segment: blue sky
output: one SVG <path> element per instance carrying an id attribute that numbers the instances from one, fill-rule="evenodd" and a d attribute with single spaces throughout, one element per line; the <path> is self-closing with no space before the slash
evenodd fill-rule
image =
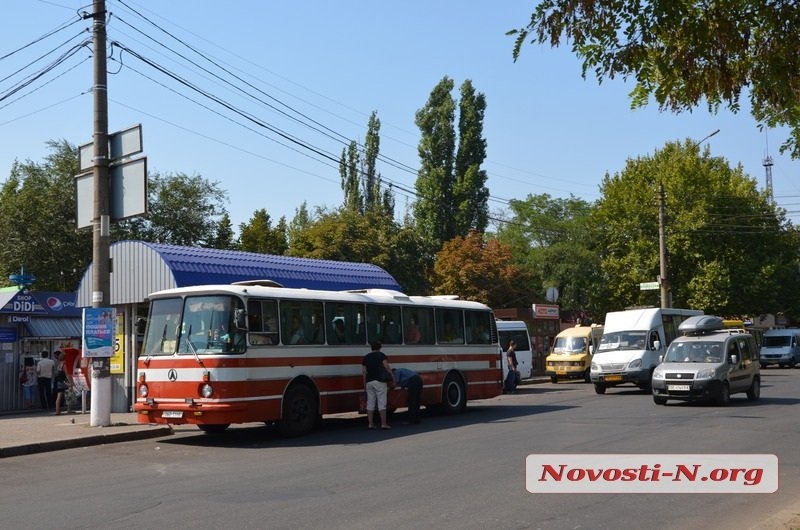
<path id="1" fill-rule="evenodd" d="M 413 118 L 439 80 L 448 75 L 458 87 L 467 78 L 487 99 L 484 134 L 488 144 L 486 164 L 491 212 L 503 211 L 508 200 L 538 193 L 596 201 L 603 175 L 622 171 L 627 159 L 650 155 L 669 141 L 703 138 L 718 128 L 720 132 L 703 144 L 765 185 L 763 158 L 772 155 L 774 197 L 796 223 L 800 215 L 800 184 L 795 179 L 800 164 L 777 152 L 786 131 L 760 132 L 743 101 L 744 113 L 710 115 L 704 107 L 686 114 L 659 113 L 655 106 L 631 111 L 627 95 L 632 86 L 620 80 L 598 82 L 580 77 L 580 63 L 567 49 L 527 45 L 516 64 L 512 59 L 513 39 L 504 33 L 527 22 L 535 2 L 458 0 L 379 2 L 361 0 L 288 2 L 233 0 L 226 2 L 207 0 L 107 0 L 109 41 L 115 41 L 254 117 L 258 126 L 191 91 L 117 46 L 109 65 L 109 130 L 113 132 L 141 123 L 150 172 L 196 174 L 217 182 L 229 195 L 228 207 L 235 228 L 262 207 L 276 220 L 283 215 L 290 221 L 299 205 L 337 207 L 342 200 L 337 163 L 267 130 L 266 125 L 338 160 L 342 150 L 341 138 L 363 140 L 369 115 L 374 109 L 381 121 L 381 154 L 394 162 L 378 166 L 385 183 L 395 183 L 397 212 L 401 215 L 414 199 L 399 188 L 414 189 L 419 134 Z M 40 80 L 0 101 L 0 179 L 5 179 L 14 159 L 40 161 L 48 152 L 46 141 L 64 139 L 77 145 L 90 142 L 93 128 L 92 61 L 87 47 Z M 1 58 L 91 9 L 89 0 L 3 0 Z M 67 50 L 92 24 L 84 20 L 36 45 L 0 60 L 0 98 L 23 78 L 15 71 L 54 49 Z M 200 64 L 201 58 L 138 16 L 142 16 L 230 71 L 226 75 L 205 61 L 201 64 L 223 78 L 212 77 L 168 50 L 174 50 Z M 38 71 L 60 54 L 53 54 L 24 72 Z M 258 94 L 259 103 L 241 96 L 241 87 Z"/>

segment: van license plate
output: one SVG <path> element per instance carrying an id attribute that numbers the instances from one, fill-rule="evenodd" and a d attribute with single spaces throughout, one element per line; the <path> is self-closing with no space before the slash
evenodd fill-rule
<path id="1" fill-rule="evenodd" d="M 622 381 L 622 376 L 620 375 L 608 375 L 604 377 L 604 380 L 608 382 L 617 382 Z"/>
<path id="2" fill-rule="evenodd" d="M 183 414 L 183 411 L 171 411 L 167 410 L 162 412 L 162 417 L 165 418 L 182 418 Z"/>
<path id="3" fill-rule="evenodd" d="M 690 391 L 691 388 L 690 385 L 668 385 L 668 390 L 671 391 Z"/>

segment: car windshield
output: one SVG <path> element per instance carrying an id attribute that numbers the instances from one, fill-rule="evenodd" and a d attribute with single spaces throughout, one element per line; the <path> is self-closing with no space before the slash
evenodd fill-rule
<path id="1" fill-rule="evenodd" d="M 682 363 L 688 362 L 697 363 L 719 363 L 722 359 L 722 346 L 720 342 L 701 341 L 696 342 L 673 342 L 670 346 L 664 358 L 663 362 Z"/>
<path id="2" fill-rule="evenodd" d="M 645 348 L 647 331 L 622 331 L 616 332 L 604 333 L 598 347 L 598 352 L 618 350 L 641 350 Z"/>

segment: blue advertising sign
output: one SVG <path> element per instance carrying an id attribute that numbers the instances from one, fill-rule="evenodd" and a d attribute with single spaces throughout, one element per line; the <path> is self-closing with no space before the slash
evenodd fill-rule
<path id="1" fill-rule="evenodd" d="M 83 335 L 82 337 L 84 348 L 83 356 L 87 357 L 111 357 L 113 354 L 114 337 L 116 317 L 116 310 L 113 308 L 83 308 Z"/>
<path id="2" fill-rule="evenodd" d="M 15 328 L 0 327 L 0 343 L 17 342 L 17 329 Z"/>

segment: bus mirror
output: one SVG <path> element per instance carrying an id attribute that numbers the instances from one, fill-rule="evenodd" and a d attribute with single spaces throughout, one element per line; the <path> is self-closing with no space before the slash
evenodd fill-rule
<path id="1" fill-rule="evenodd" d="M 656 350 L 660 350 L 661 348 L 661 344 L 659 340 L 655 340 L 653 343 L 653 349 Z"/>
<path id="2" fill-rule="evenodd" d="M 236 309 L 234 316 L 234 324 L 237 330 L 247 330 L 246 322 L 245 311 L 242 309 Z"/>

